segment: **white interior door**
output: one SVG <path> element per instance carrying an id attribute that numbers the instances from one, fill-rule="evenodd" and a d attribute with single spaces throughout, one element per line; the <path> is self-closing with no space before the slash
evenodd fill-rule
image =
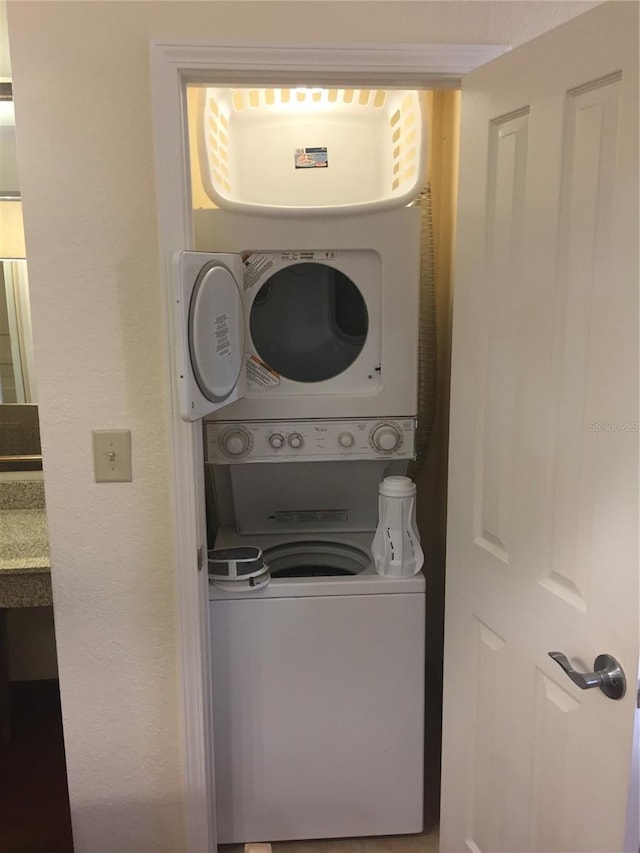
<path id="1" fill-rule="evenodd" d="M 638 4 L 612 1 L 470 74 L 464 81 L 459 217 L 454 325 L 446 615 L 441 850 L 604 853 L 638 849 L 637 818 L 624 845 L 638 670 L 638 296 Z M 615 702 L 596 689 L 580 690 L 547 654 L 563 651 L 579 671 L 592 670 L 595 657 L 606 652 L 618 658 L 628 678 L 626 696 Z"/>

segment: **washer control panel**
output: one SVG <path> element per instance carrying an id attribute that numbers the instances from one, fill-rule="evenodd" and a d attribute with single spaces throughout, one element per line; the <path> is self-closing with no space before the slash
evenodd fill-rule
<path id="1" fill-rule="evenodd" d="M 415 418 L 381 418 L 360 420 L 231 422 L 206 422 L 206 457 L 208 462 L 217 463 L 271 461 L 299 461 L 390 458 L 395 459 L 412 459 L 415 452 Z"/>

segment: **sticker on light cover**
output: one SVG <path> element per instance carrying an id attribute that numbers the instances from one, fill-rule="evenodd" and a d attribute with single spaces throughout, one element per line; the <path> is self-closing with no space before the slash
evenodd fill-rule
<path id="1" fill-rule="evenodd" d="M 297 148 L 295 154 L 295 169 L 324 168 L 328 168 L 328 152 L 326 147 L 309 147 L 305 148 Z"/>
<path id="2" fill-rule="evenodd" d="M 247 357 L 246 364 L 246 370 L 247 380 L 254 385 L 262 387 L 275 386 L 280 384 L 280 375 L 256 356 L 252 355 Z"/>

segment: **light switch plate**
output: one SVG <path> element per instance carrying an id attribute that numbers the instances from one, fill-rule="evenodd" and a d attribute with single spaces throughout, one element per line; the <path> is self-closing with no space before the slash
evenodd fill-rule
<path id="1" fill-rule="evenodd" d="M 95 482 L 130 482 L 132 478 L 131 443 L 131 430 L 93 430 L 93 446 Z"/>

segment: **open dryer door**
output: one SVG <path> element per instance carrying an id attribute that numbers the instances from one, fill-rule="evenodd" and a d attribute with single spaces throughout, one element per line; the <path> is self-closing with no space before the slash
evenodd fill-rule
<path id="1" fill-rule="evenodd" d="M 175 352 L 181 416 L 184 420 L 195 421 L 224 407 L 244 396 L 246 381 L 244 366 L 244 330 L 245 326 L 241 290 L 243 278 L 243 264 L 240 254 L 216 254 L 183 251 L 175 257 L 176 295 Z"/>

